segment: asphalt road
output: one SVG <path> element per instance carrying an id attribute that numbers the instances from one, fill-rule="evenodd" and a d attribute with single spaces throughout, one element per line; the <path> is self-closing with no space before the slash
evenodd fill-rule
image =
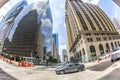
<path id="1" fill-rule="evenodd" d="M 106 61 L 105 61 L 93 66 L 86 68 L 91 70 L 94 71 L 103 71 L 112 65 L 113 63 L 112 64 L 110 60 Z"/>
<path id="2" fill-rule="evenodd" d="M 6 73 L 0 68 L 0 80 L 17 80 Z"/>
<path id="3" fill-rule="evenodd" d="M 120 68 L 116 69 L 115 70 L 104 77 L 98 80 L 120 80 Z"/>

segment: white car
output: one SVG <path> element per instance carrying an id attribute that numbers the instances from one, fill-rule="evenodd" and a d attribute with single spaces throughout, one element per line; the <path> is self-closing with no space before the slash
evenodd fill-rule
<path id="1" fill-rule="evenodd" d="M 111 62 L 113 62 L 120 59 L 120 47 L 118 48 L 117 48 L 114 50 L 113 51 L 110 56 L 111 60 Z"/>

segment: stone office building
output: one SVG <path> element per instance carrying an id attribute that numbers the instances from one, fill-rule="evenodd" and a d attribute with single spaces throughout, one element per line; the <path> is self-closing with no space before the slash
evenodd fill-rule
<path id="1" fill-rule="evenodd" d="M 87 62 L 95 60 L 100 56 L 104 54 L 108 54 L 109 53 L 119 46 L 120 46 L 120 36 L 116 30 L 110 19 L 108 17 L 100 7 L 92 4 L 82 2 L 81 0 L 66 0 L 66 6 L 65 4 L 66 10 L 66 17 L 65 22 L 66 20 L 67 38 L 67 45 L 69 56 L 68 54 L 69 60 L 77 60 L 83 62 Z"/>

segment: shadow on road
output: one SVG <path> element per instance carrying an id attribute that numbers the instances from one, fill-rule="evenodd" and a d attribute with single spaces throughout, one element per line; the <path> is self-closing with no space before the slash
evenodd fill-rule
<path id="1" fill-rule="evenodd" d="M 14 78 L 13 77 L 6 73 L 0 68 L 0 80 L 18 80 Z"/>
<path id="2" fill-rule="evenodd" d="M 93 66 L 86 68 L 91 70 L 94 71 L 103 71 L 112 65 L 114 63 L 111 63 L 110 59 L 109 61 L 105 61 Z"/>

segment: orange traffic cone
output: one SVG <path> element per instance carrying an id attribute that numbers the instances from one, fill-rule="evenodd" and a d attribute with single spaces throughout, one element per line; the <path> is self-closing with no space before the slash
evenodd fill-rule
<path id="1" fill-rule="evenodd" d="M 6 62 L 8 62 L 8 59 L 6 57 Z"/>
<path id="2" fill-rule="evenodd" d="M 31 63 L 31 67 L 34 67 L 34 65 L 35 64 Z"/>
<path id="3" fill-rule="evenodd" d="M 21 66 L 21 62 L 18 62 L 18 66 Z"/>
<path id="4" fill-rule="evenodd" d="M 12 64 L 12 61 L 10 59 L 10 64 Z"/>

